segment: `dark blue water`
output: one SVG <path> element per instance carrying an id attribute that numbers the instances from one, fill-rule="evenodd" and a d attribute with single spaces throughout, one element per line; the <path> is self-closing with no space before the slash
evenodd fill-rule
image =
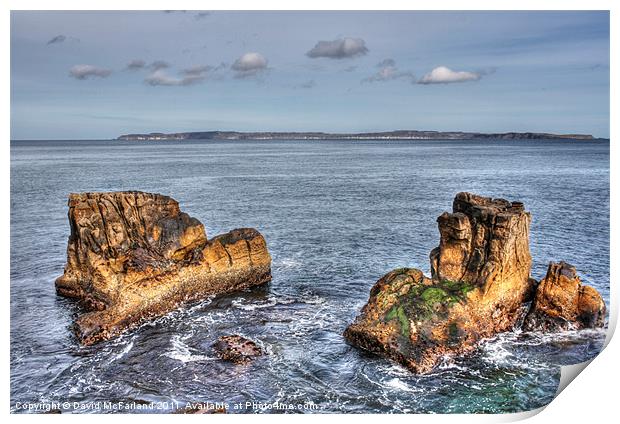
<path id="1" fill-rule="evenodd" d="M 428 255 L 439 239 L 435 218 L 450 207 L 455 193 L 465 191 L 522 201 L 532 214 L 531 251 L 534 258 L 533 277 L 542 278 L 549 260 L 565 260 L 576 266 L 584 282 L 595 286 L 609 302 L 609 141 L 444 141 L 186 142 L 49 141 L 11 143 L 11 409 L 18 402 L 174 401 L 315 403 L 324 412 L 512 412 L 532 409 L 551 402 L 559 381 L 560 365 L 585 361 L 600 352 L 605 335 L 603 331 L 568 332 L 554 335 L 507 333 L 484 343 L 473 356 L 445 362 L 431 375 L 414 376 L 399 366 L 346 345 L 341 334 L 364 304 L 375 281 L 393 268 L 407 266 L 429 271 Z M 233 296 L 208 300 L 170 314 L 114 340 L 86 348 L 80 347 L 68 329 L 77 311 L 72 301 L 55 296 L 53 280 L 62 273 L 69 230 L 66 203 L 69 192 L 139 190 L 167 194 L 179 201 L 182 209 L 203 222 L 210 237 L 237 227 L 255 227 L 265 235 L 273 260 L 273 281 L 265 287 Z M 218 336 L 237 332 L 257 340 L 269 354 L 247 366 L 234 366 L 215 359 L 210 346 Z"/>

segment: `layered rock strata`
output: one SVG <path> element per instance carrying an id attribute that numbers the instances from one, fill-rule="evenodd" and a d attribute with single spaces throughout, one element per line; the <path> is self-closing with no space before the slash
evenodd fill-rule
<path id="1" fill-rule="evenodd" d="M 184 303 L 214 295 L 242 290 L 271 280 L 271 260 L 264 237 L 256 229 L 242 228 L 208 239 L 201 222 L 181 211 L 177 201 L 167 196 L 141 192 L 99 192 L 70 194 L 68 216 L 71 230 L 67 250 L 67 262 L 63 275 L 56 280 L 56 288 L 59 295 L 78 299 L 86 311 L 75 320 L 75 332 L 80 342 L 86 345 L 115 336 L 145 320 L 166 314 Z"/>

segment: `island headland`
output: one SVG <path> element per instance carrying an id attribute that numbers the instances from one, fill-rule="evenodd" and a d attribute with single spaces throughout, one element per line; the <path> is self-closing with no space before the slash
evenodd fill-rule
<path id="1" fill-rule="evenodd" d="M 575 139 L 584 140 L 592 140 L 596 138 L 588 134 L 560 134 L 533 132 L 479 133 L 481 132 L 442 131 L 396 130 L 397 131 L 350 133 L 303 132 L 249 132 L 227 131 L 210 131 L 167 133 L 158 132 L 139 134 L 127 134 L 119 136 L 116 140 L 133 141 L 161 141 L 184 140 L 457 140 L 496 139 L 508 140 L 515 139 L 550 140 Z"/>
<path id="2" fill-rule="evenodd" d="M 148 319 L 164 315 L 186 302 L 203 299 L 213 295 L 241 290 L 271 281 L 271 258 L 264 238 L 256 229 L 242 228 L 208 239 L 203 224 L 180 210 L 178 202 L 165 195 L 129 191 L 125 192 L 98 192 L 71 194 L 68 200 L 70 232 L 67 250 L 67 261 L 63 275 L 55 281 L 58 295 L 78 299 L 85 312 L 75 320 L 74 330 L 79 342 L 87 345 L 116 336 Z"/>
<path id="3" fill-rule="evenodd" d="M 530 277 L 531 257 L 529 249 L 529 229 L 531 217 L 522 203 L 484 197 L 469 193 L 458 193 L 454 200 L 452 213 L 445 212 L 437 219 L 440 236 L 439 246 L 430 252 L 431 278 L 427 277 L 418 269 L 402 268 L 391 271 L 380 279 L 371 289 L 369 300 L 353 323 L 345 330 L 344 337 L 353 345 L 396 361 L 415 373 L 428 373 L 446 356 L 460 355 L 474 350 L 478 342 L 499 333 L 521 327 L 526 331 L 549 331 L 601 327 L 605 319 L 605 304 L 600 294 L 593 287 L 582 285 L 574 267 L 564 262 L 550 263 L 546 276 L 539 282 Z"/>

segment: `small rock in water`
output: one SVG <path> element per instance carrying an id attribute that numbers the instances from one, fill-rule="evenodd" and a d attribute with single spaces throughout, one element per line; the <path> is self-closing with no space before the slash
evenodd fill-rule
<path id="1" fill-rule="evenodd" d="M 535 298 L 531 309 L 526 317 L 523 329 L 527 331 L 539 330 L 548 331 L 555 331 L 571 329 L 592 328 L 602 327 L 604 323 L 606 308 L 602 297 L 593 287 L 582 284 L 575 268 L 566 262 L 555 263 L 551 262 L 545 277 L 538 286 Z"/>
<path id="2" fill-rule="evenodd" d="M 214 344 L 213 347 L 217 353 L 218 357 L 223 360 L 231 362 L 235 364 L 243 364 L 249 362 L 255 357 L 263 354 L 262 349 L 253 341 L 238 335 L 221 336 Z"/>

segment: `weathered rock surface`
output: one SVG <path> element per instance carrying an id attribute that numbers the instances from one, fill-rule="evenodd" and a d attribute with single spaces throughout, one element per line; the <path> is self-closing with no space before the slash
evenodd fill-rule
<path id="1" fill-rule="evenodd" d="M 440 244 L 430 254 L 432 278 L 428 278 L 418 269 L 397 269 L 382 277 L 371 290 L 369 300 L 353 323 L 345 331 L 344 336 L 351 344 L 397 361 L 416 373 L 424 373 L 432 370 L 444 355 L 462 354 L 475 348 L 477 342 L 496 333 L 513 329 L 524 315 L 526 304 L 533 299 L 537 283 L 530 277 L 531 259 L 529 248 L 529 226 L 531 218 L 522 203 L 484 197 L 468 193 L 458 193 L 453 201 L 453 213 L 444 213 L 437 219 L 440 235 Z M 588 289 L 583 296 L 583 310 L 597 309 L 597 302 L 588 300 L 593 294 Z"/>
<path id="2" fill-rule="evenodd" d="M 244 364 L 263 354 L 262 349 L 253 341 L 238 335 L 221 336 L 214 344 L 213 347 L 220 359 L 237 364 Z"/>
<path id="3" fill-rule="evenodd" d="M 453 213 L 444 213 L 437 219 L 440 235 L 440 245 L 430 253 L 432 279 L 438 281 L 458 281 L 471 285 L 477 289 L 471 294 L 470 308 L 475 305 L 469 312 L 473 318 L 486 321 L 486 325 L 478 328 L 484 336 L 511 328 L 519 316 L 523 302 L 531 297 L 535 283 L 530 277 L 531 259 L 529 248 L 529 228 L 531 217 L 521 202 L 512 202 L 502 199 L 492 199 L 468 193 L 458 193 L 453 201 Z"/>
<path id="4" fill-rule="evenodd" d="M 523 327 L 524 330 L 560 330 L 602 327 L 604 323 L 606 309 L 605 304 L 601 296 L 593 287 L 582 285 L 575 268 L 570 264 L 563 262 L 558 263 L 550 262 L 546 276 L 538 286 L 532 307 L 525 319 Z"/>
<path id="5" fill-rule="evenodd" d="M 212 295 L 236 291 L 267 282 L 271 279 L 271 260 L 264 238 L 254 229 L 238 229 L 208 240 L 203 225 L 196 219 L 180 211 L 178 203 L 168 196 L 139 192 L 76 193 L 70 195 L 68 216 L 71 229 L 67 251 L 67 262 L 63 275 L 55 281 L 58 295 L 79 299 L 87 312 L 78 317 L 75 323 L 76 336 L 84 344 L 89 344 L 115 336 L 147 319 L 165 314 L 185 302 L 204 298 Z"/>

